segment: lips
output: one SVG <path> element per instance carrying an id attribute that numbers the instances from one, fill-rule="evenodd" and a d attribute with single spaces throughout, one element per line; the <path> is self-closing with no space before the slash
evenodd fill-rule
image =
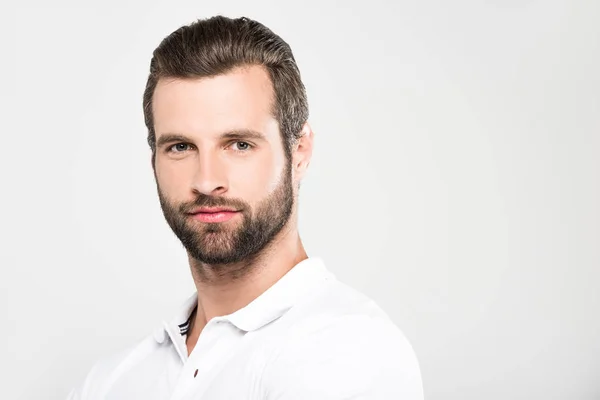
<path id="1" fill-rule="evenodd" d="M 237 212 L 237 210 L 229 208 L 223 207 L 202 207 L 196 209 L 189 213 L 192 214 L 200 214 L 198 213 L 207 214 L 219 213 L 228 212 Z"/>
<path id="2" fill-rule="evenodd" d="M 195 209 L 191 214 L 193 218 L 199 221 L 207 223 L 215 223 L 224 222 L 229 220 L 237 215 L 238 211 L 233 209 L 221 207 L 200 207 L 202 208 Z"/>

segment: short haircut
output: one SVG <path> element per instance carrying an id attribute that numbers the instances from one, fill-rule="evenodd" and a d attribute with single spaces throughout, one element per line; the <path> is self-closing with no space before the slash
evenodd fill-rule
<path id="1" fill-rule="evenodd" d="M 198 20 L 189 25 L 181 27 L 162 40 L 158 47 L 154 50 L 150 65 L 150 71 L 143 98 L 143 106 L 145 122 L 148 130 L 148 143 L 152 151 L 154 160 L 156 148 L 156 137 L 154 128 L 152 108 L 153 93 L 160 78 L 172 78 L 189 79 L 211 77 L 227 73 L 237 67 L 256 65 L 264 67 L 268 72 L 274 91 L 273 117 L 278 121 L 286 156 L 290 159 L 293 146 L 301 135 L 302 127 L 308 118 L 308 103 L 305 88 L 301 80 L 300 73 L 290 47 L 284 40 L 262 24 L 245 17 L 233 19 L 222 16 L 216 16 L 211 18 Z"/>

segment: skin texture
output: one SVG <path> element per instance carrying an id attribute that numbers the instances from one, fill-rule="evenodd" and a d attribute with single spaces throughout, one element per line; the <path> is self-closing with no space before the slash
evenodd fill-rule
<path id="1" fill-rule="evenodd" d="M 286 157 L 278 123 L 272 115 L 274 92 L 268 73 L 262 66 L 244 66 L 214 77 L 197 79 L 160 79 L 154 93 L 153 108 L 156 137 L 156 153 L 153 167 L 162 209 L 167 221 L 186 249 L 192 273 L 198 292 L 198 306 L 188 338 L 188 352 L 192 351 L 202 329 L 211 318 L 234 312 L 248 304 L 276 282 L 295 265 L 307 257 L 297 230 L 297 199 L 299 183 L 304 176 L 312 155 L 313 133 L 307 122 L 302 129 L 302 136 L 294 147 L 290 158 Z M 239 211 L 228 221 L 216 223 L 201 222 L 188 214 L 199 206 L 226 206 Z"/>

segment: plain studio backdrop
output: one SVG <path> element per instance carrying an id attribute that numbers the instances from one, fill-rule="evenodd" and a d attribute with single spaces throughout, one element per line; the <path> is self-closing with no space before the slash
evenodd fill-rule
<path id="1" fill-rule="evenodd" d="M 317 1 L 316 2 L 127 1 L 112 5 L 48 3 L 4 5 L 1 14 L 1 105 L 0 399 L 64 399 L 70 388 L 80 382 L 95 360 L 143 339 L 194 290 L 184 250 L 163 219 L 156 193 L 142 113 L 142 99 L 151 53 L 163 37 L 182 25 L 211 15 L 247 16 L 263 22 L 291 44 L 307 88 L 316 142 L 314 158 L 300 193 L 300 230 L 310 255 L 321 256 L 338 278 L 374 298 L 410 339 L 420 360 L 426 400 L 600 399 L 600 2 L 596 1 Z"/>

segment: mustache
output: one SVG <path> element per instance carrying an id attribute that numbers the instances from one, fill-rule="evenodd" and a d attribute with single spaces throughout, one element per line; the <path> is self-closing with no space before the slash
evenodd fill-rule
<path id="1" fill-rule="evenodd" d="M 244 210 L 249 207 L 247 203 L 241 199 L 229 198 L 200 194 L 193 202 L 183 203 L 180 205 L 179 209 L 181 213 L 188 213 L 192 212 L 195 208 L 202 207 L 224 207 L 233 208 L 239 210 Z"/>

